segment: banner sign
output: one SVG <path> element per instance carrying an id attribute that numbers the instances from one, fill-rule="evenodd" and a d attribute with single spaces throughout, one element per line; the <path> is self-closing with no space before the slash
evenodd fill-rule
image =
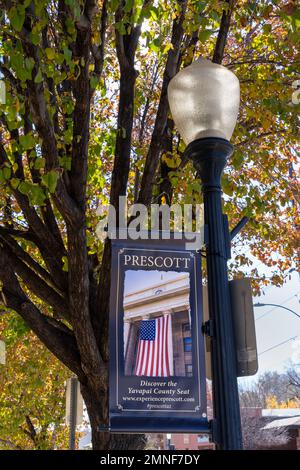
<path id="1" fill-rule="evenodd" d="M 186 250 L 184 240 L 112 240 L 111 296 L 110 313 L 110 428 L 112 432 L 199 432 L 208 430 L 206 403 L 206 388 L 204 346 L 202 327 L 202 301 L 201 256 L 196 251 Z"/>

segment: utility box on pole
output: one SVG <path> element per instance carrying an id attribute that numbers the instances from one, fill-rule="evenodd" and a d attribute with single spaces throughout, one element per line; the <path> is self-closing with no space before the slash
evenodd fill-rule
<path id="1" fill-rule="evenodd" d="M 75 398 L 76 408 L 74 406 L 75 412 L 76 421 L 76 425 L 82 424 L 83 418 L 83 399 L 80 390 L 80 385 L 78 379 L 74 377 L 66 380 L 66 424 L 70 425 L 70 419 L 72 411 L 71 408 L 71 394 L 72 388 L 71 386 L 73 382 L 73 394 L 76 386 L 76 397 L 75 393 L 72 398 Z"/>
<path id="2" fill-rule="evenodd" d="M 240 377 L 255 375 L 258 369 L 258 362 L 256 338 L 254 314 L 252 298 L 251 283 L 249 278 L 243 278 L 229 281 L 232 314 L 233 320 L 235 344 L 237 360 L 237 376 Z M 205 359 L 206 365 L 206 378 L 212 380 L 211 363 L 211 340 L 209 336 L 206 336 L 205 348 L 206 355 Z M 203 314 L 204 322 L 208 322 L 209 318 L 208 297 L 207 286 L 203 286 Z"/>
<path id="3" fill-rule="evenodd" d="M 78 379 L 74 377 L 72 377 L 66 381 L 66 424 L 68 424 L 70 428 L 69 441 L 69 446 L 70 450 L 75 450 L 75 444 L 76 426 L 82 423 L 83 417 L 83 399 L 80 390 L 80 385 Z"/>
<path id="4" fill-rule="evenodd" d="M 230 288 L 231 304 L 234 328 L 235 339 L 237 358 L 237 376 L 240 377 L 255 375 L 258 369 L 258 360 L 256 338 L 254 312 L 252 298 L 251 282 L 249 278 L 244 278 L 240 279 L 236 279 L 229 282 Z"/>
<path id="5" fill-rule="evenodd" d="M 0 364 L 5 365 L 6 361 L 6 349 L 5 342 L 2 340 L 0 340 Z"/>

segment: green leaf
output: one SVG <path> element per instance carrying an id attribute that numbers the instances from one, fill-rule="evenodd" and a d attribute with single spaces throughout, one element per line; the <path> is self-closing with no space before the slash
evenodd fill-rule
<path id="1" fill-rule="evenodd" d="M 33 69 L 35 63 L 34 59 L 30 57 L 26 57 L 25 60 L 25 67 L 30 73 L 30 78 L 31 76 L 31 72 Z"/>
<path id="2" fill-rule="evenodd" d="M 33 133 L 26 133 L 28 134 L 19 137 L 19 140 L 23 150 L 27 150 L 33 148 L 35 145 L 35 140 L 32 134 Z"/>
<path id="3" fill-rule="evenodd" d="M 35 183 L 32 187 L 31 191 L 29 195 L 30 204 L 32 205 L 36 205 L 40 206 L 44 204 L 46 196 L 44 192 L 40 186 L 36 184 Z"/>
<path id="4" fill-rule="evenodd" d="M 126 29 L 124 23 L 120 21 L 121 22 L 116 22 L 115 24 L 115 28 L 121 35 L 125 35 L 126 33 Z"/>
<path id="5" fill-rule="evenodd" d="M 20 316 L 16 314 L 15 314 L 11 317 L 10 317 L 7 323 L 7 326 L 3 333 L 4 333 L 4 337 L 6 340 L 7 345 L 9 345 L 14 342 L 18 339 L 22 337 L 30 331 L 29 327 L 28 326 Z M 13 334 L 9 334 L 9 333 L 13 332 Z"/>
<path id="6" fill-rule="evenodd" d="M 21 193 L 22 194 L 27 195 L 30 191 L 30 187 L 31 187 L 29 183 L 25 181 L 22 181 L 19 186 L 19 190 Z"/>
<path id="7" fill-rule="evenodd" d="M 97 85 L 99 82 L 99 78 L 96 76 L 92 76 L 90 79 L 90 85 L 92 89 L 96 89 Z"/>
<path id="8" fill-rule="evenodd" d="M 37 158 L 34 163 L 34 169 L 39 170 L 45 167 L 45 159 L 43 158 Z"/>
<path id="9" fill-rule="evenodd" d="M 222 180 L 222 186 L 223 192 L 229 196 L 232 196 L 234 191 L 233 183 L 229 180 L 227 175 L 223 175 Z"/>
<path id="10" fill-rule="evenodd" d="M 43 78 L 42 73 L 40 67 L 34 79 L 34 83 L 38 83 L 37 84 L 42 82 L 43 80 Z"/>
<path id="11" fill-rule="evenodd" d="M 72 60 L 72 51 L 66 47 L 64 47 L 63 51 L 65 60 L 68 65 L 70 65 L 70 64 Z"/>
<path id="12" fill-rule="evenodd" d="M 49 172 L 42 176 L 42 181 L 45 186 L 49 189 L 50 193 L 54 193 L 56 188 L 59 175 L 58 174 L 56 171 L 53 170 Z"/>
<path id="13" fill-rule="evenodd" d="M 13 189 L 17 189 L 18 185 L 19 187 L 20 181 L 18 178 L 12 178 L 10 181 L 10 183 Z"/>
<path id="14" fill-rule="evenodd" d="M 163 154 L 162 157 L 162 161 L 170 168 L 177 168 L 179 165 L 181 161 L 180 157 L 177 155 L 172 155 L 168 156 L 165 154 Z"/>
<path id="15" fill-rule="evenodd" d="M 8 14 L 11 24 L 16 31 L 19 32 L 22 30 L 25 18 L 25 11 L 24 7 L 22 8 L 21 9 L 19 5 L 19 8 L 13 7 L 9 10 Z"/>
<path id="16" fill-rule="evenodd" d="M 31 205 L 39 205 L 39 206 L 43 205 L 45 200 L 46 196 L 43 190 L 38 184 L 34 184 L 28 181 L 23 181 L 18 185 L 18 190 L 23 194 L 27 196 Z"/>
<path id="17" fill-rule="evenodd" d="M 3 170 L 3 176 L 5 180 L 9 180 L 11 176 L 11 168 L 7 167 L 4 167 Z"/>
<path id="18" fill-rule="evenodd" d="M 109 5 L 109 9 L 113 12 L 115 12 L 119 6 L 120 2 L 119 4 L 119 0 L 110 0 L 109 4 L 107 5 Z"/>
<path id="19" fill-rule="evenodd" d="M 70 157 L 65 156 L 63 157 L 59 157 L 59 162 L 60 166 L 70 171 L 71 169 L 72 158 Z"/>
<path id="20" fill-rule="evenodd" d="M 270 24 L 267 24 L 263 25 L 263 30 L 264 34 L 269 34 L 272 30 L 272 25 Z"/>
<path id="21" fill-rule="evenodd" d="M 55 50 L 51 48 L 45 48 L 45 52 L 47 57 L 49 60 L 53 60 L 55 57 Z"/>
<path id="22" fill-rule="evenodd" d="M 23 55 L 19 52 L 12 53 L 10 57 L 11 65 L 16 73 L 17 76 L 20 80 L 25 81 L 28 79 L 31 79 L 31 71 L 29 67 L 30 62 L 25 61 L 25 67 L 24 64 L 24 60 Z"/>
<path id="23" fill-rule="evenodd" d="M 152 41 L 152 42 L 149 46 L 149 47 L 152 51 L 156 53 L 159 52 L 161 45 L 160 40 L 161 39 L 157 38 Z"/>
<path id="24" fill-rule="evenodd" d="M 65 255 L 63 258 L 62 256 L 63 265 L 62 269 L 64 272 L 68 272 L 68 259 Z"/>
<path id="25" fill-rule="evenodd" d="M 63 108 L 66 113 L 66 114 L 70 115 L 74 111 L 75 103 L 70 99 L 69 99 L 65 101 L 63 105 Z"/>
<path id="26" fill-rule="evenodd" d="M 158 9 L 156 7 L 152 6 L 150 9 L 150 15 L 153 20 L 156 21 L 158 20 Z"/>
<path id="27" fill-rule="evenodd" d="M 40 42 L 40 35 L 37 33 L 35 33 L 31 32 L 30 35 L 30 39 L 33 45 L 37 46 Z"/>
<path id="28" fill-rule="evenodd" d="M 128 13 L 131 11 L 134 5 L 134 0 L 126 0 L 126 3 L 124 7 L 124 11 Z"/>
<path id="29" fill-rule="evenodd" d="M 214 30 L 204 30 L 199 33 L 199 38 L 200 42 L 204 43 L 209 39 L 212 34 L 214 34 Z"/>

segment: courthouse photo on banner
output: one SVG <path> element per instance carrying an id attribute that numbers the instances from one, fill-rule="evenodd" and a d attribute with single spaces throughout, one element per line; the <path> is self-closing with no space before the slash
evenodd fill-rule
<path id="1" fill-rule="evenodd" d="M 123 307 L 124 311 L 124 354 L 125 376 L 156 377 L 193 377 L 191 320 L 190 309 L 190 276 L 188 272 L 132 270 L 125 270 Z"/>

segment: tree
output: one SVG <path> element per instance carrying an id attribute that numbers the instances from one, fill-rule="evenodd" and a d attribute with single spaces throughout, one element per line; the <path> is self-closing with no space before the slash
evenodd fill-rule
<path id="1" fill-rule="evenodd" d="M 274 448 L 284 446 L 289 441 L 289 437 L 288 432 L 286 428 L 280 429 L 281 428 L 276 428 L 269 430 L 262 429 L 266 424 L 266 420 L 264 421 L 258 417 L 250 417 L 242 413 L 241 417 L 242 419 L 243 442 L 243 446 L 244 450 L 266 450 Z"/>
<path id="2" fill-rule="evenodd" d="M 150 0 L 1 0 L 1 21 L 0 44 L 3 57 L 0 67 L 6 86 L 6 104 L 0 106 L 0 203 L 0 275 L 4 305 L 17 313 L 50 351 L 78 377 L 90 419 L 94 449 L 137 448 L 144 446 L 144 437 L 111 435 L 99 431 L 99 426 L 108 422 L 108 322 L 110 279 L 110 242 L 100 243 L 95 234 L 97 222 L 96 207 L 109 201 L 118 209 L 119 196 L 128 195 L 129 203 L 136 201 L 148 205 L 152 202 L 200 202 L 199 183 L 191 166 L 184 157 L 184 147 L 169 113 L 167 94 L 168 83 L 181 67 L 188 65 L 195 57 L 204 56 L 227 66 L 239 76 L 242 87 L 241 113 L 233 140 L 237 149 L 224 175 L 225 209 L 234 225 L 243 214 L 252 218 L 243 237 L 251 242 L 252 252 L 275 270 L 271 280 L 260 277 L 255 267 L 250 269 L 258 290 L 261 282 L 281 283 L 292 265 L 297 262 L 296 249 L 299 223 L 296 204 L 298 191 L 295 165 L 297 149 L 297 105 L 291 105 L 292 85 L 296 74 L 299 13 L 295 3 L 281 0 L 250 2 L 246 1 Z M 231 265 L 232 272 L 239 275 L 241 265 L 251 264 L 244 252 Z M 276 261 L 273 256 L 274 251 L 281 254 Z"/>
<path id="3" fill-rule="evenodd" d="M 278 401 L 276 397 L 274 395 L 270 395 L 269 397 L 268 395 L 266 402 L 266 407 L 268 408 L 281 409 L 295 408 L 299 408 L 300 403 L 298 399 L 297 398 L 289 399 L 285 401 Z"/>
<path id="4" fill-rule="evenodd" d="M 289 387 L 293 392 L 293 394 L 298 401 L 300 400 L 300 356 L 299 353 L 295 360 L 290 361 L 287 371 L 287 375 L 289 382 Z"/>
<path id="5" fill-rule="evenodd" d="M 289 375 L 284 373 L 280 374 L 275 371 L 267 371 L 259 376 L 256 382 L 254 383 L 248 388 L 240 390 L 240 396 L 241 406 L 246 408 L 253 407 L 270 408 L 268 407 L 276 408 L 275 404 L 293 403 L 297 397 L 294 392 L 294 390 L 291 386 Z"/>
<path id="6" fill-rule="evenodd" d="M 5 366 L 1 364 L 0 387 L 0 450 L 19 450 L 34 449 L 38 450 L 66 448 L 68 443 L 68 428 L 65 424 L 65 382 L 71 373 L 44 347 L 34 334 L 32 334 L 22 319 L 16 313 L 12 312 L 0 317 L 0 334 L 6 340 L 7 357 Z"/>

